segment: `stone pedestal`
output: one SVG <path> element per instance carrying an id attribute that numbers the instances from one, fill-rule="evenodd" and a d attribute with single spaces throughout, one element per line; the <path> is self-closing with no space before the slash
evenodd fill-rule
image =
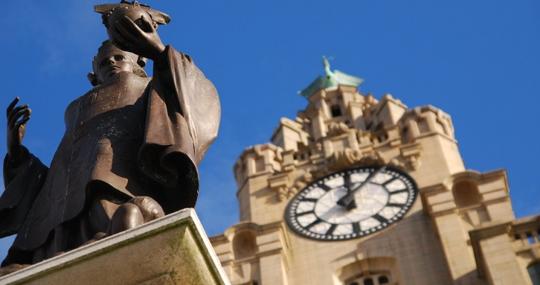
<path id="1" fill-rule="evenodd" d="M 230 284 L 198 219 L 193 209 L 186 209 L 181 211 L 153 221 L 142 226 L 101 240 L 31 266 L 0 278 L 0 284 L 36 284 L 43 285 L 74 284 L 78 285 L 93 284 L 166 284 L 195 285 L 226 285 Z"/>

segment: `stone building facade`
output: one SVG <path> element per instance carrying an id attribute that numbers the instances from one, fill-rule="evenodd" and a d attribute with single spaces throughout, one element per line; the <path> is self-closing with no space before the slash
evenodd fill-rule
<path id="1" fill-rule="evenodd" d="M 211 241 L 232 283 L 236 285 L 300 285 L 455 284 L 538 284 L 540 252 L 539 240 L 540 216 L 516 220 L 512 209 L 506 172 L 499 170 L 482 173 L 465 168 L 455 137 L 451 117 L 443 111 L 433 106 L 409 108 L 399 100 L 388 94 L 378 100 L 369 94 L 362 94 L 357 87 L 361 80 L 342 80 L 352 78 L 326 67 L 326 76 L 316 80 L 304 94 L 308 101 L 307 107 L 293 119 L 282 118 L 268 143 L 246 148 L 234 166 L 240 212 L 240 222 L 230 227 L 221 235 L 212 237 Z M 388 202 L 395 196 L 378 189 L 373 177 L 363 176 L 346 189 L 344 176 L 356 169 L 377 175 L 383 165 L 409 177 L 413 182 L 417 197 L 409 196 L 410 206 Z M 345 193 L 353 192 L 356 205 L 351 209 L 330 204 L 328 211 L 351 220 L 346 223 L 335 225 L 317 216 L 317 208 L 324 195 L 338 195 L 339 190 Z M 313 201 L 313 224 L 302 223 L 302 214 L 289 209 L 294 200 L 301 208 Z M 389 208 L 395 217 L 376 221 L 375 217 Z M 386 201 L 379 202 L 368 195 L 378 191 Z M 291 225 L 295 223 L 309 232 L 302 234 Z M 307 199 L 309 189 L 323 193 Z M 340 236 L 336 234 L 336 228 L 342 228 L 349 233 Z M 375 209 L 366 215 L 358 214 L 364 208 Z M 316 232 L 322 230 L 321 235 L 310 235 L 309 230 Z M 373 227 L 355 237 L 365 227 Z M 402 206 L 405 214 L 398 214 Z"/>

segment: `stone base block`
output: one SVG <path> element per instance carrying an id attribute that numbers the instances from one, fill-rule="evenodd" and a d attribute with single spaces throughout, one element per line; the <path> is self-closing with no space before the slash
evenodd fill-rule
<path id="1" fill-rule="evenodd" d="M 226 285 L 230 284 L 200 223 L 194 209 L 186 209 L 150 222 L 139 227 L 109 237 L 31 266 L 0 278 L 0 284 L 35 284 L 43 285 L 74 284 L 78 285 L 95 284 L 141 284 L 148 285 L 153 284 L 208 285 Z"/>

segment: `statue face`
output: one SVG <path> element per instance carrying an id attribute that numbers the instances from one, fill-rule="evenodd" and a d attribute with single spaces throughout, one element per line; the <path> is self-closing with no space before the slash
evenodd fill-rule
<path id="1" fill-rule="evenodd" d="M 94 71 L 96 75 L 99 82 L 105 82 L 111 79 L 117 74 L 124 72 L 133 73 L 135 68 L 134 65 L 136 64 L 137 56 L 131 53 L 124 51 L 112 46 L 101 50 L 95 59 L 94 64 Z"/>

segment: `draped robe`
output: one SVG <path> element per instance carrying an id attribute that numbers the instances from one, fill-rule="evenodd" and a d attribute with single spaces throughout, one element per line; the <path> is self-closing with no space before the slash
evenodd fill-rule
<path id="1" fill-rule="evenodd" d="M 15 165 L 6 157 L 4 164 L 5 191 L 0 198 L 0 237 L 18 234 L 2 266 L 14 263 L 34 263 L 79 246 L 91 239 L 94 234 L 88 225 L 87 211 L 89 202 L 100 190 L 117 201 L 124 202 L 135 196 L 150 196 L 160 204 L 166 213 L 189 207 L 194 207 L 198 192 L 198 177 L 197 166 L 209 146 L 217 135 L 220 118 L 220 105 L 216 90 L 213 85 L 194 64 L 189 56 L 183 54 L 168 46 L 162 56 L 154 62 L 153 79 L 143 78 L 131 73 L 121 73 L 109 82 L 99 85 L 70 104 L 65 113 L 66 131 L 54 156 L 49 169 L 25 148 L 22 161 Z"/>

